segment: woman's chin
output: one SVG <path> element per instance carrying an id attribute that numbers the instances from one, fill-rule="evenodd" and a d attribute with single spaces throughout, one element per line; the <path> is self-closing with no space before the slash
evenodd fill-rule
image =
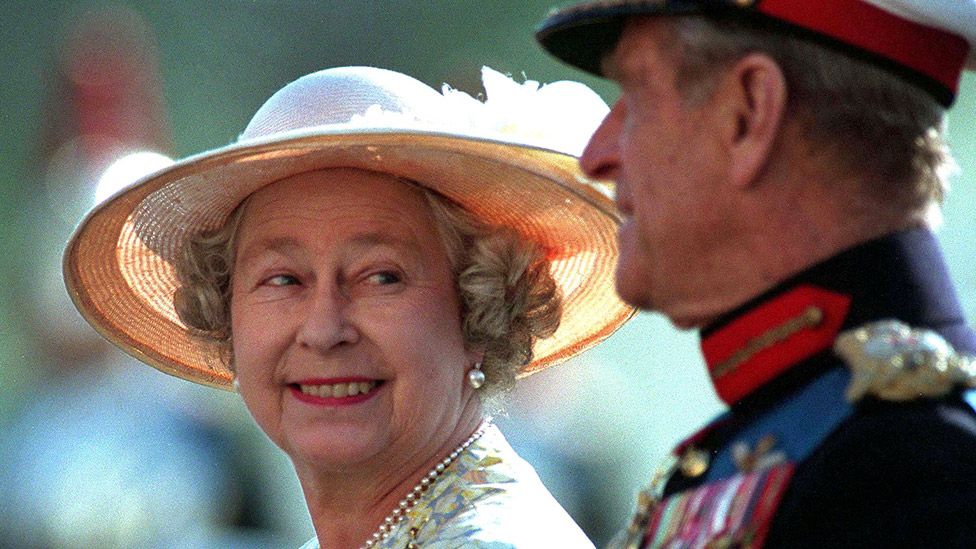
<path id="1" fill-rule="evenodd" d="M 368 468 L 370 461 L 383 451 L 383 444 L 378 440 L 377 433 L 371 434 L 362 429 L 351 426 L 336 426 L 325 429 L 318 429 L 313 432 L 296 433 L 288 437 L 287 445 L 281 447 L 296 465 L 302 463 L 321 471 L 347 471 L 357 468 Z"/>

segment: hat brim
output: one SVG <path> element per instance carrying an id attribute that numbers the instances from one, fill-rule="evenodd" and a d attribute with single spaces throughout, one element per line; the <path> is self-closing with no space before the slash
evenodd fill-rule
<path id="1" fill-rule="evenodd" d="M 507 225 L 543 247 L 552 263 L 552 273 L 563 294 L 563 318 L 554 336 L 535 342 L 533 361 L 520 371 L 522 377 L 565 360 L 604 340 L 635 313 L 615 295 L 613 280 L 618 251 L 615 233 L 620 220 L 612 201 L 581 174 L 576 157 L 553 151 L 499 141 L 423 131 L 332 131 L 320 129 L 232 145 L 187 159 L 140 180 L 93 209 L 80 224 L 66 247 L 63 269 L 69 295 L 86 319 L 105 337 L 136 358 L 164 372 L 206 385 L 229 390 L 233 376 L 214 345 L 202 342 L 177 318 L 172 297 L 178 286 L 171 261 L 187 235 L 220 226 L 243 198 L 271 183 L 296 174 L 323 169 L 345 167 L 382 172 L 414 181 L 452 199 L 481 220 L 498 225 Z"/>
<path id="2" fill-rule="evenodd" d="M 605 56 L 613 50 L 620 37 L 626 19 L 633 16 L 694 14 L 702 11 L 703 6 L 696 2 L 673 1 L 649 2 L 630 0 L 603 0 L 588 2 L 552 11 L 540 24 L 535 33 L 537 41 L 553 56 L 574 67 L 595 75 L 602 76 L 602 63 Z M 708 3 L 709 9 L 722 9 L 723 3 Z"/>

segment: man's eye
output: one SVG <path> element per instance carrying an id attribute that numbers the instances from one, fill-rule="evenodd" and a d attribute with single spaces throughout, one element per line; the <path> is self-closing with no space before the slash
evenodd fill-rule
<path id="1" fill-rule="evenodd" d="M 374 273 L 367 277 L 367 281 L 373 284 L 380 285 L 386 285 L 395 284 L 401 281 L 401 277 L 398 273 L 391 271 L 384 271 L 380 272 Z"/>
<path id="2" fill-rule="evenodd" d="M 269 278 L 264 282 L 265 285 L 272 286 L 285 286 L 298 284 L 298 280 L 294 276 L 282 274 L 276 275 Z"/>

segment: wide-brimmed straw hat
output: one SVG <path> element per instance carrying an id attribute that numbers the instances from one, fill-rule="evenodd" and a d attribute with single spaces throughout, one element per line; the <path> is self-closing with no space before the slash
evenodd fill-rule
<path id="1" fill-rule="evenodd" d="M 520 371 L 524 376 L 569 358 L 606 338 L 633 314 L 633 309 L 619 300 L 614 291 L 613 278 L 618 251 L 615 236 L 620 219 L 605 186 L 585 179 L 576 158 L 608 109 L 592 90 L 576 82 L 559 82 L 543 86 L 531 81 L 520 83 L 487 68 L 482 71 L 487 96 L 484 102 L 445 86 L 442 93 L 404 74 L 371 67 L 344 67 L 320 71 L 293 81 L 275 94 L 260 108 L 236 143 L 193 156 L 141 179 L 97 206 L 79 225 L 65 251 L 64 274 L 69 294 L 85 318 L 104 336 L 134 357 L 165 372 L 206 385 L 229 389 L 233 376 L 215 344 L 203 343 L 179 320 L 172 301 L 178 285 L 172 264 L 187 236 L 221 226 L 241 200 L 262 187 L 295 174 L 327 168 L 346 167 L 382 172 L 417 182 L 453 200 L 476 217 L 493 225 L 507 225 L 544 248 L 564 298 L 562 323 L 554 336 L 534 343 L 534 360 Z"/>

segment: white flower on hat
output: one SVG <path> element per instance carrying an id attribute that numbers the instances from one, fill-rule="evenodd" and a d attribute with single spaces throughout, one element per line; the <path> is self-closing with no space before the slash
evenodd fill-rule
<path id="1" fill-rule="evenodd" d="M 520 84 L 510 77 L 488 67 L 482 67 L 482 80 L 485 91 L 485 100 L 481 101 L 444 83 L 441 93 L 442 108 L 437 109 L 435 114 L 427 113 L 431 118 L 420 119 L 416 114 L 387 110 L 378 105 L 371 106 L 362 115 L 354 115 L 350 121 L 351 125 L 362 127 L 408 127 L 426 131 L 435 130 L 481 138 L 505 141 L 552 150 L 575 156 L 580 155 L 589 139 L 610 109 L 598 94 L 582 83 L 571 81 L 560 81 L 545 85 L 529 79 Z"/>

